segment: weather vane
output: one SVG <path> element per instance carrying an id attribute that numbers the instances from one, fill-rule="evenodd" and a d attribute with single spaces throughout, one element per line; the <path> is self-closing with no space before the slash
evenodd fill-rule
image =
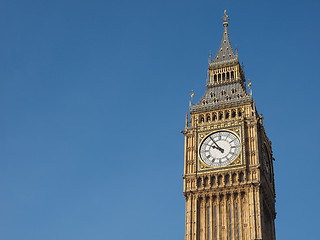
<path id="1" fill-rule="evenodd" d="M 229 20 L 230 20 L 228 15 L 226 14 L 226 10 L 224 10 L 224 16 L 222 18 L 226 23 L 228 19 Z"/>

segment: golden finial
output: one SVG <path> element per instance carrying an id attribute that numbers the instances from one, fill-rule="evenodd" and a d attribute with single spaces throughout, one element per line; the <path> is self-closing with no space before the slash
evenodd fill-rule
<path id="1" fill-rule="evenodd" d="M 228 15 L 226 14 L 226 10 L 224 10 L 224 16 L 221 18 L 225 21 L 223 22 L 227 22 L 227 20 L 230 20 Z"/>
<path id="2" fill-rule="evenodd" d="M 193 89 L 190 95 L 191 97 L 191 101 L 193 101 L 194 94 Z"/>
<path id="3" fill-rule="evenodd" d="M 193 102 L 194 93 L 192 89 L 190 96 L 191 98 L 191 100 L 189 104 L 190 106 L 194 103 Z"/>
<path id="4" fill-rule="evenodd" d="M 252 95 L 252 91 L 251 86 L 252 84 L 250 80 L 248 80 L 248 84 L 247 85 L 249 89 L 250 93 L 250 95 Z"/>

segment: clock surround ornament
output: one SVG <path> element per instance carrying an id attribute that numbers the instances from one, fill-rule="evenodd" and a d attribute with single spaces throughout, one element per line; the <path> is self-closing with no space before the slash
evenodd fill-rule
<path id="1" fill-rule="evenodd" d="M 230 131 L 223 130 L 217 131 L 210 134 L 204 139 L 200 145 L 199 151 L 200 159 L 207 165 L 211 167 L 222 167 L 226 166 L 231 163 L 239 156 L 241 149 L 241 142 L 238 136 L 234 133 Z"/>

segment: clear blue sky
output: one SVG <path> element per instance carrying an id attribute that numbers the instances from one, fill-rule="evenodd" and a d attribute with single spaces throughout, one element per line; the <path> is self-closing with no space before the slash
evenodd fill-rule
<path id="1" fill-rule="evenodd" d="M 216 53 L 222 37 L 221 16 L 226 8 L 230 17 L 229 31 L 232 47 L 238 46 L 240 59 L 245 65 L 246 78 L 252 81 L 253 94 L 259 113 L 264 114 L 266 130 L 274 149 L 277 199 L 276 233 L 278 239 L 315 239 L 319 234 L 319 170 L 320 166 L 319 147 L 319 46 L 320 38 L 319 1 L 269 1 L 145 0 L 128 1 L 74 0 L 36 1 L 9 0 L 0 2 L 0 140 L 0 238 L 4 240 L 93 240 L 111 239 L 115 240 L 136 239 L 143 240 L 184 239 L 184 198 L 182 194 L 183 154 L 183 136 L 180 132 L 184 127 L 184 117 L 188 110 L 189 92 L 194 88 L 197 100 L 204 94 L 208 51 Z"/>

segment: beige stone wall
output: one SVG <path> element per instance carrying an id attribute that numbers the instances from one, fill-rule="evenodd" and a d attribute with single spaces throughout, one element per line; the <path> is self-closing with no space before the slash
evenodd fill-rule
<path id="1" fill-rule="evenodd" d="M 186 240 L 249 240 L 256 239 L 275 240 L 274 220 L 275 216 L 275 201 L 274 184 L 266 180 L 265 173 L 261 168 L 263 159 L 262 155 L 261 141 L 268 142 L 264 129 L 255 108 L 254 102 L 236 106 L 230 106 L 205 112 L 192 113 L 190 120 L 186 119 L 186 128 L 183 132 L 185 137 L 184 186 L 184 193 L 186 200 Z M 237 132 L 241 139 L 242 145 L 241 159 L 236 163 L 231 163 L 227 166 L 222 168 L 204 167 L 198 153 L 201 137 L 216 131 L 225 129 Z M 226 112 L 232 113 L 232 110 L 236 112 L 235 117 L 226 119 Z M 214 120 L 213 116 L 222 112 L 223 118 Z"/>

